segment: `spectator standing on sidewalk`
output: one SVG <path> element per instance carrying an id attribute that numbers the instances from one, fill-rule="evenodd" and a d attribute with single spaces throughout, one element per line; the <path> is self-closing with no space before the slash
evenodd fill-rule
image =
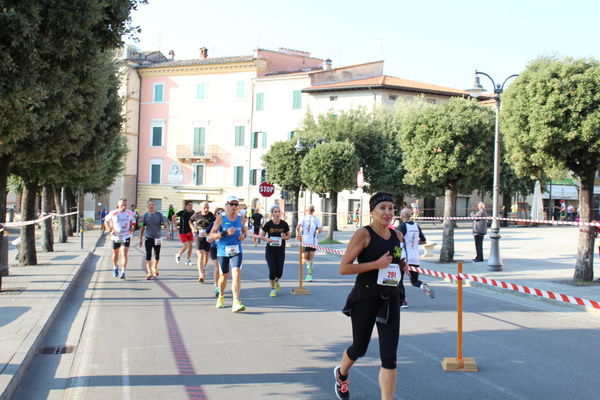
<path id="1" fill-rule="evenodd" d="M 162 237 L 161 232 L 161 228 L 164 224 L 165 229 L 168 232 L 169 227 L 166 219 L 161 212 L 156 212 L 155 204 L 151 199 L 147 203 L 148 212 L 143 215 L 141 219 L 140 237 L 139 246 L 141 247 L 143 241 L 144 243 L 146 255 L 146 269 L 147 273 L 146 278 L 148 280 L 159 275 L 158 266 L 160 255 Z M 152 263 L 152 253 L 154 250 L 154 263 Z"/>
<path id="2" fill-rule="evenodd" d="M 102 210 L 99 211 L 99 215 L 101 224 L 101 232 L 104 233 L 105 233 L 106 229 L 105 223 L 105 219 L 108 214 L 108 211 L 106 206 L 103 206 Z"/>
<path id="3" fill-rule="evenodd" d="M 344 275 L 357 274 L 355 284 L 348 297 L 343 310 L 344 314 L 352 318 L 352 344 L 343 352 L 341 364 L 334 368 L 335 390 L 338 399 L 350 399 L 348 376 L 351 368 L 358 359 L 366 354 L 374 326 L 377 325 L 381 365 L 379 376 L 379 382 L 382 400 L 392 400 L 395 392 L 397 373 L 396 369 L 397 351 L 400 327 L 400 304 L 403 288 L 400 284 L 403 273 L 407 268 L 402 256 L 401 244 L 403 240 L 402 234 L 389 228 L 394 216 L 394 207 L 392 194 L 377 191 L 369 200 L 369 204 L 372 220 L 371 224 L 357 230 L 350 241 L 340 264 L 340 274 Z"/>
<path id="4" fill-rule="evenodd" d="M 475 262 L 484 262 L 483 251 L 482 246 L 484 237 L 487 233 L 487 227 L 488 223 L 487 219 L 487 213 L 485 209 L 485 202 L 479 202 L 477 206 L 477 211 L 472 212 L 471 216 L 475 218 L 473 221 L 473 232 L 475 244 L 476 252 L 476 257 L 472 260 Z"/>
<path id="5" fill-rule="evenodd" d="M 402 233 L 404 240 L 404 246 L 407 265 L 415 267 L 419 267 L 420 263 L 419 252 L 419 245 L 426 243 L 426 239 L 419 225 L 415 222 L 411 220 L 411 212 L 407 209 L 402 210 L 400 215 L 402 222 L 396 230 Z M 408 272 L 412 286 L 420 288 L 426 295 L 433 299 L 435 294 L 433 290 L 425 283 L 419 280 L 419 272 L 409 270 Z M 407 300 L 403 298 L 401 308 L 407 308 Z"/>
<path id="6" fill-rule="evenodd" d="M 113 243 L 113 276 L 122 279 L 126 279 L 126 270 L 128 259 L 128 253 L 132 234 L 135 229 L 135 218 L 133 212 L 127 209 L 127 199 L 121 198 L 118 202 L 117 209 L 111 211 L 105 218 L 105 222 L 106 228 L 111 235 L 111 239 Z M 119 264 L 119 253 L 121 253 L 121 259 Z"/>
<path id="7" fill-rule="evenodd" d="M 183 245 L 182 249 L 175 254 L 175 263 L 180 264 L 181 256 L 185 251 L 187 257 L 186 265 L 192 265 L 191 257 L 194 238 L 189 222 L 190 218 L 194 215 L 193 204 L 191 200 L 185 201 L 185 209 L 178 212 L 174 215 L 172 220 L 174 227 L 177 227 L 177 218 L 179 218 L 179 234 L 180 240 Z"/>

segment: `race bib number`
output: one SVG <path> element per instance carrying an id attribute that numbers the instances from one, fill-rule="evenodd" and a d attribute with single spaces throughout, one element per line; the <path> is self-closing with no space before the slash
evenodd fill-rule
<path id="1" fill-rule="evenodd" d="M 115 235 L 117 236 L 113 236 L 113 241 L 116 243 L 124 243 L 127 239 L 126 235 Z"/>
<path id="2" fill-rule="evenodd" d="M 225 246 L 225 252 L 226 256 L 230 257 L 235 256 L 238 254 L 239 254 L 239 246 L 237 245 L 227 245 L 229 246 Z"/>
<path id="3" fill-rule="evenodd" d="M 162 239 L 160 238 L 154 238 L 154 245 L 157 246 L 161 245 Z"/>
<path id="4" fill-rule="evenodd" d="M 270 241 L 269 245 L 275 247 L 280 247 L 282 244 L 282 238 L 280 237 L 270 237 L 271 243 Z"/>
<path id="5" fill-rule="evenodd" d="M 201 237 L 206 237 L 206 229 L 199 229 L 198 232 L 198 236 Z"/>
<path id="6" fill-rule="evenodd" d="M 401 277 L 401 273 L 399 265 L 392 263 L 386 267 L 378 270 L 378 275 L 377 284 L 384 286 L 398 286 L 400 282 Z"/>

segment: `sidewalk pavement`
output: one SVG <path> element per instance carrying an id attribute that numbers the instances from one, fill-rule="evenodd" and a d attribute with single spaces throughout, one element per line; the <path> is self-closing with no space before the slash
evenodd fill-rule
<path id="1" fill-rule="evenodd" d="M 595 248 L 594 285 L 575 285 L 572 281 L 575 269 L 579 229 L 578 226 L 510 226 L 500 229 L 500 254 L 503 264 L 503 271 L 490 271 L 487 266 L 487 257 L 490 251 L 490 240 L 488 235 L 484 240 L 484 257 L 486 261 L 477 263 L 472 261 L 475 256 L 475 247 L 471 229 L 468 223 L 460 224 L 454 233 L 455 250 L 454 263 L 439 263 L 439 254 L 442 243 L 442 224 L 421 224 L 422 230 L 428 242 L 436 242 L 432 256 L 421 258 L 421 267 L 450 274 L 457 274 L 457 262 L 463 262 L 463 273 L 475 275 L 548 291 L 591 300 L 600 301 L 600 262 Z M 479 286 L 508 294 L 517 295 L 566 306 L 600 315 L 600 310 L 548 299 L 482 284 L 466 281 L 466 285 Z M 354 230 L 334 232 L 334 239 L 343 244 L 325 246 L 345 250 L 347 244 L 354 233 Z M 427 281 L 441 279 L 420 273 L 420 280 Z M 321 240 L 326 237 L 327 231 L 318 236 Z"/>
<path id="2" fill-rule="evenodd" d="M 95 249 L 100 237 L 100 229 L 84 232 L 83 250 L 78 236 L 70 237 L 67 243 L 54 243 L 54 252 L 49 253 L 38 250 L 37 257 L 38 265 L 21 267 L 16 265 L 14 258 L 16 251 L 12 245 L 9 254 L 9 276 L 4 277 L 0 294 L 0 336 L 1 340 L 0 353 L 0 400 L 9 399 L 13 393 L 36 352 L 42 344 L 45 336 L 69 291 L 86 261 Z M 15 240 L 16 236 L 9 235 L 9 241 Z"/>
<path id="3" fill-rule="evenodd" d="M 1 351 L 0 400 L 9 399 L 33 357 L 43 342 L 46 333 L 58 312 L 63 301 L 86 261 L 93 252 L 101 236 L 100 230 L 85 231 L 83 250 L 78 237 L 70 237 L 68 243 L 56 243 L 54 253 L 37 252 L 39 266 L 19 267 L 14 265 L 14 249 L 9 253 L 10 263 L 9 276 L 3 279 L 3 290 L 0 294 L 0 336 L 2 340 Z M 510 227 L 501 229 L 501 254 L 504 264 L 503 271 L 488 271 L 485 263 L 475 263 L 470 261 L 475 255 L 473 239 L 470 228 L 460 227 L 455 230 L 455 261 L 464 261 L 464 273 L 478 275 L 540 289 L 593 300 L 600 300 L 600 284 L 585 286 L 576 286 L 571 283 L 574 269 L 577 246 L 578 227 Z M 423 224 L 423 230 L 428 240 L 437 243 L 432 257 L 422 258 L 421 267 L 448 273 L 456 273 L 456 263 L 444 264 L 438 262 L 442 236 L 441 225 Z M 334 238 L 342 243 L 326 247 L 344 250 L 354 231 L 335 231 Z M 489 254 L 489 238 L 485 237 L 484 254 Z M 422 274 L 421 279 L 428 281 L 439 279 Z M 483 286 L 510 294 L 517 292 Z M 555 304 L 570 306 L 566 303 L 547 300 Z M 585 311 L 584 307 L 570 305 L 575 309 Z M 596 277 L 600 276 L 600 271 L 596 269 Z M 319 238 L 325 238 L 326 231 Z"/>

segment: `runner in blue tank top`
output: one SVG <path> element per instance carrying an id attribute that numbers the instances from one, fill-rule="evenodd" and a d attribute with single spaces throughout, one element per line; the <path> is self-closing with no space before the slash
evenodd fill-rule
<path id="1" fill-rule="evenodd" d="M 227 282 L 227 278 L 231 268 L 232 274 L 232 293 L 233 299 L 232 312 L 240 312 L 245 310 L 245 305 L 240 301 L 241 279 L 242 255 L 242 242 L 246 237 L 246 223 L 245 218 L 238 215 L 239 199 L 234 196 L 229 196 L 226 205 L 226 214 L 218 216 L 209 235 L 211 240 L 218 240 L 217 245 L 217 256 L 220 269 L 219 286 L 219 295 L 217 299 L 216 308 L 224 308 L 224 293 Z"/>

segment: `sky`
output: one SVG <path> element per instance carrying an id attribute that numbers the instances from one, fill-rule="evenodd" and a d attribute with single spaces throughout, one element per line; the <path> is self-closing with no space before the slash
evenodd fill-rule
<path id="1" fill-rule="evenodd" d="M 207 47 L 209 57 L 251 55 L 256 48 L 276 50 L 282 47 L 310 52 L 313 57 L 333 59 L 333 68 L 379 60 L 385 61 L 383 74 L 465 90 L 471 86 L 475 69 L 487 73 L 499 84 L 512 74 L 520 72 L 534 59 L 540 56 L 590 57 L 600 61 L 600 0 L 499 0 L 411 0 L 312 0 L 294 1 L 278 0 L 148 0 L 148 4 L 140 6 L 132 15 L 133 25 L 142 27 L 136 45 L 140 50 L 160 50 L 166 55 L 173 49 L 177 60 L 198 58 L 199 47 Z M 484 77 L 480 81 L 487 90 L 492 90 L 491 82 Z"/>

